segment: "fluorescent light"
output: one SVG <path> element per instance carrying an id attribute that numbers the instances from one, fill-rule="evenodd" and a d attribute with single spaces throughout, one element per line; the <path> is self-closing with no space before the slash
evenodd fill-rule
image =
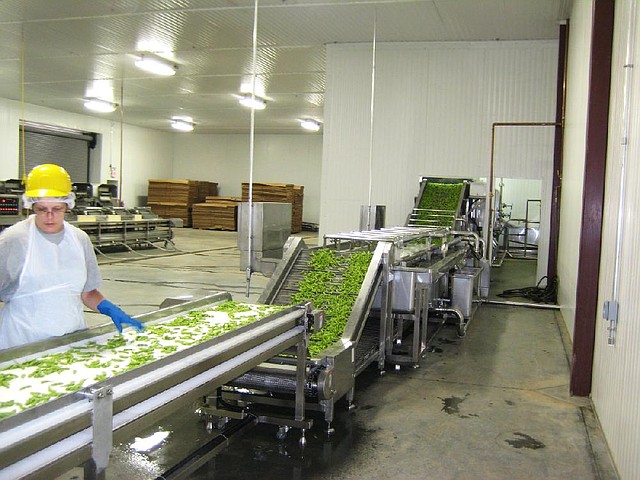
<path id="1" fill-rule="evenodd" d="M 96 98 L 87 98 L 85 100 L 84 107 L 90 110 L 103 113 L 109 113 L 114 111 L 118 105 L 114 103 L 104 100 Z"/>
<path id="2" fill-rule="evenodd" d="M 255 110 L 263 110 L 266 106 L 266 101 L 260 97 L 249 95 L 245 95 L 239 98 L 239 103 L 242 105 L 249 108 L 253 108 Z"/>
<path id="3" fill-rule="evenodd" d="M 174 116 L 171 121 L 171 127 L 177 130 L 188 132 L 193 131 L 194 127 L 193 119 L 191 117 L 181 116 Z"/>
<path id="4" fill-rule="evenodd" d="M 160 58 L 150 56 L 140 55 L 140 57 L 135 61 L 135 65 L 139 68 L 148 72 L 159 75 L 168 76 L 173 76 L 176 72 L 176 67 L 168 62 Z"/>
<path id="5" fill-rule="evenodd" d="M 316 132 L 320 130 L 320 123 L 312 119 L 302 119 L 304 120 L 300 120 L 300 126 L 304 129 L 314 132 Z"/>
<path id="6" fill-rule="evenodd" d="M 263 99 L 266 99 L 266 89 L 264 84 L 264 80 L 262 77 L 258 76 L 254 78 L 251 76 L 246 76 L 242 81 L 240 87 L 240 94 L 245 94 L 250 96 L 253 92 L 255 96 L 257 96 Z"/>

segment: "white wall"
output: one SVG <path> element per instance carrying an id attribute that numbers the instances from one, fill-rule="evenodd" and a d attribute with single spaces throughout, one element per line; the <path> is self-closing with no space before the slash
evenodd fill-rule
<path id="1" fill-rule="evenodd" d="M 557 272 L 559 281 L 558 302 L 569 333 L 573 339 L 576 296 L 578 261 L 579 250 L 577 246 L 580 237 L 585 154 L 587 104 L 588 100 L 588 87 L 591 23 L 592 18 L 591 7 L 591 0 L 575 0 L 569 26 L 566 111 L 565 118 L 560 223 Z"/>
<path id="2" fill-rule="evenodd" d="M 512 206 L 510 210 L 512 220 L 518 219 L 524 220 L 526 216 L 527 206 L 527 200 L 540 200 L 541 196 L 541 181 L 505 178 L 500 181 L 504 185 L 502 191 L 502 202 Z M 529 205 L 529 220 L 534 221 L 540 221 L 539 209 L 539 205 L 533 203 Z M 535 218 L 532 217 L 535 213 Z"/>
<path id="3" fill-rule="evenodd" d="M 553 122 L 555 114 L 555 92 L 557 53 L 557 41 L 536 42 L 407 43 L 377 45 L 372 149 L 370 148 L 371 74 L 371 45 L 329 45 L 327 55 L 327 79 L 322 177 L 321 234 L 357 229 L 359 224 L 359 206 L 369 204 L 369 188 L 371 183 L 371 204 L 386 204 L 387 226 L 403 225 L 413 205 L 420 176 L 487 177 L 490 171 L 492 122 Z M 525 128 L 514 131 L 501 131 L 496 143 L 496 175 L 515 178 L 541 178 L 541 173 L 552 168 L 552 129 Z"/>
<path id="4" fill-rule="evenodd" d="M 184 134 L 147 129 L 124 124 L 121 143 L 121 124 L 88 115 L 81 115 L 25 104 L 24 117 L 30 121 L 94 132 L 103 135 L 99 145 L 101 162 L 94 183 L 104 183 L 110 179 L 118 180 L 122 173 L 122 199 L 127 207 L 142 205 L 148 191 L 148 180 L 155 178 L 181 178 L 219 182 L 220 195 L 241 196 L 241 183 L 249 180 L 249 135 L 212 135 Z M 288 183 L 304 186 L 303 220 L 314 223 L 319 223 L 320 187 L 322 148 L 322 134 L 302 134 L 298 135 L 256 135 L 254 157 L 254 181 Z M 17 178 L 19 170 L 19 123 L 23 109 L 20 103 L 0 98 L 0 179 Z M 111 172 L 110 165 L 116 168 Z"/>
<path id="5" fill-rule="evenodd" d="M 92 116 L 80 115 L 27 104 L 23 106 L 18 102 L 0 98 L 0 154 L 0 179 L 17 178 L 19 170 L 19 122 L 23 115 L 29 121 L 94 132 L 102 135 L 99 176 L 94 183 L 103 183 L 112 178 L 118 179 L 121 166 L 123 180 L 121 188 L 122 198 L 126 206 L 136 206 L 139 195 L 146 195 L 148 177 L 170 177 L 172 165 L 172 143 L 171 134 L 123 124 L 122 161 L 121 154 L 120 124 Z M 116 167 L 115 176 L 111 177 L 110 164 Z"/>
<path id="6" fill-rule="evenodd" d="M 253 178 L 254 182 L 265 182 L 288 183 L 304 186 L 303 221 L 314 223 L 319 223 L 320 187 L 322 148 L 322 134 L 302 134 L 300 135 L 255 135 Z M 213 181 L 219 183 L 219 195 L 228 196 L 241 196 L 241 183 L 249 181 L 249 135 L 186 135 L 176 134 L 174 142 L 174 160 L 172 178 L 183 178 Z"/>
<path id="7" fill-rule="evenodd" d="M 128 126 L 124 131 L 122 173 L 123 182 L 122 197 L 126 207 L 141 206 L 140 197 L 147 197 L 148 191 L 148 178 L 170 178 L 173 166 L 173 133 L 159 131 L 132 126 Z M 116 157 L 119 158 L 119 151 Z"/>
<path id="8" fill-rule="evenodd" d="M 640 153 L 640 76 L 636 66 L 640 65 L 640 36 L 637 31 L 640 24 L 640 10 L 637 6 L 633 17 L 635 36 L 630 60 L 626 60 L 627 31 L 631 0 L 616 2 L 614 40 L 614 50 L 612 60 L 612 87 L 605 193 L 602 248 L 595 349 L 594 353 L 592 398 L 621 479 L 640 479 L 640 416 L 637 411 L 640 400 L 640 297 L 640 260 L 637 243 L 640 236 L 640 225 L 637 220 L 640 201 L 640 166 L 638 160 Z M 602 307 L 605 301 L 614 301 L 619 303 L 619 318 L 614 347 L 607 344 L 607 323 L 602 317 Z M 629 98 L 628 149 L 624 152 L 622 139 L 625 135 L 624 115 L 626 63 L 634 65 L 628 85 Z M 616 243 L 619 217 L 622 221 L 622 242 L 618 253 Z M 619 268 L 618 294 L 614 296 L 615 266 L 617 260 Z M 624 208 L 619 210 L 621 197 Z M 625 176 L 622 175 L 625 156 Z"/>

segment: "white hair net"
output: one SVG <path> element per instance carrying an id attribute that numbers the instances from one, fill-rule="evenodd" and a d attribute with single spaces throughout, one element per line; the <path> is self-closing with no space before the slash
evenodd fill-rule
<path id="1" fill-rule="evenodd" d="M 75 193 L 71 191 L 68 195 L 61 197 L 29 197 L 23 194 L 22 198 L 23 200 L 23 208 L 30 209 L 36 203 L 58 203 L 62 202 L 67 204 L 68 208 L 70 209 L 74 208 L 75 204 Z"/>

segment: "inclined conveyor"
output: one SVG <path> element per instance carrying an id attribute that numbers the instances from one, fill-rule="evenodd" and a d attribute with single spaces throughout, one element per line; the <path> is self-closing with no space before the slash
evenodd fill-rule
<path id="1" fill-rule="evenodd" d="M 453 231 L 447 227 L 397 227 L 386 229 L 325 235 L 323 247 L 308 248 L 302 239 L 291 236 L 285 245 L 283 257 L 258 301 L 263 304 L 286 305 L 291 303 L 310 268 L 309 263 L 313 253 L 327 248 L 340 257 L 363 251 L 372 252 L 371 261 L 358 293 L 353 299 L 350 315 L 342 336 L 324 350 L 307 358 L 306 408 L 323 412 L 330 431 L 336 402 L 345 396 L 349 405 L 353 402 L 355 377 L 374 362 L 382 373 L 388 364 L 417 367 L 431 337 L 440 326 L 453 320 L 461 337 L 465 334 L 468 323 L 477 305 L 482 290 L 488 288 L 488 278 L 481 263 L 482 242 L 475 233 L 463 231 Z M 235 379 L 210 398 L 204 413 L 211 416 L 212 421 L 230 415 L 228 405 L 250 405 L 247 410 L 261 404 L 284 407 L 290 404 L 291 382 L 291 358 L 274 358 Z M 335 272 L 334 282 L 340 282 L 341 272 Z"/>
<path id="2" fill-rule="evenodd" d="M 104 478 L 112 444 L 129 438 L 138 431 L 153 424 L 180 407 L 188 407 L 220 386 L 282 352 L 293 351 L 298 357 L 291 367 L 294 372 L 295 410 L 293 419 L 286 419 L 285 423 L 302 429 L 309 428 L 313 422 L 305 420 L 304 383 L 306 375 L 305 355 L 308 331 L 313 320 L 309 305 L 298 305 L 285 308 L 215 337 L 193 343 L 185 348 L 122 373 L 117 373 L 83 388 L 10 415 L 0 420 L 0 479 L 42 478 L 51 479 L 78 465 L 85 465 L 85 478 Z M 46 358 L 57 353 L 82 351 L 122 340 L 111 324 L 0 352 L 0 372 L 19 374 L 21 365 L 29 365 L 29 360 Z M 146 324 L 146 331 L 151 331 L 153 326 L 162 326 L 188 312 L 213 309 L 231 299 L 229 293 L 218 293 L 135 317 Z M 129 340 L 133 357 L 139 349 L 144 350 L 142 340 Z M 138 335 L 125 329 L 123 337 Z"/>
<path id="3" fill-rule="evenodd" d="M 350 403 L 353 398 L 355 376 L 371 363 L 377 361 L 383 364 L 384 360 L 379 349 L 381 338 L 379 333 L 364 332 L 369 323 L 369 315 L 378 289 L 381 285 L 387 261 L 389 244 L 373 245 L 373 255 L 357 295 L 353 300 L 350 315 L 341 338 L 317 355 L 306 358 L 308 375 L 305 384 L 305 408 L 324 412 L 325 419 L 329 425 L 333 419 L 335 402 L 346 395 Z M 291 407 L 292 361 L 300 361 L 291 357 L 276 357 L 234 380 L 212 397 L 206 406 L 201 409 L 202 413 L 211 417 L 211 424 L 224 417 L 243 418 L 244 413 L 239 414 L 227 408 L 230 403 Z M 262 304 L 288 305 L 307 267 L 310 256 L 317 248 L 309 249 L 301 238 L 291 237 L 285 245 L 283 257 L 258 301 Z M 380 321 L 373 320 L 375 330 Z M 286 428 L 282 428 L 280 435 L 286 434 Z M 364 346 L 363 338 L 369 342 Z M 345 256 L 351 252 L 342 252 Z"/>
<path id="4" fill-rule="evenodd" d="M 459 223 L 465 212 L 465 201 L 469 194 L 469 180 L 465 179 L 421 177 L 418 196 L 416 197 L 414 206 L 406 221 L 406 226 L 419 227 L 441 227 L 460 228 Z"/>

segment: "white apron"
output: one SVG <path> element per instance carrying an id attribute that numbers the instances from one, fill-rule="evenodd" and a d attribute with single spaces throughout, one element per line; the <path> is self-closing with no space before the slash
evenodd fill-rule
<path id="1" fill-rule="evenodd" d="M 20 276 L 18 290 L 0 311 L 0 348 L 8 348 L 26 343 L 42 340 L 54 336 L 58 336 L 87 327 L 83 312 L 81 296 L 87 277 L 83 247 L 72 231 L 70 225 L 65 222 L 63 240 L 57 245 L 44 238 L 38 231 L 34 219 L 31 219 L 25 262 Z"/>

